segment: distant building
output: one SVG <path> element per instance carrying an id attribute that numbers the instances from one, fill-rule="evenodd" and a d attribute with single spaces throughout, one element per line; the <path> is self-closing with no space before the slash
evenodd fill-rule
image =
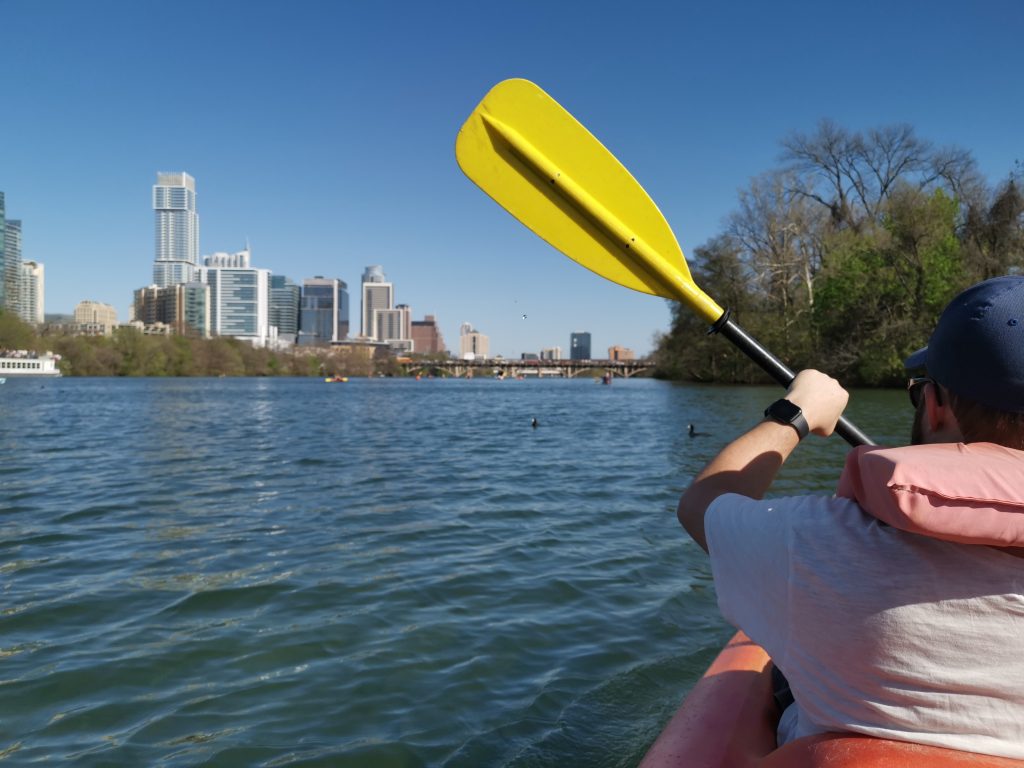
<path id="1" fill-rule="evenodd" d="M 570 360 L 591 360 L 591 334 L 588 332 L 572 332 L 570 339 Z"/>
<path id="2" fill-rule="evenodd" d="M 540 359 L 538 354 L 534 353 L 521 353 L 521 360 L 526 361 L 537 361 Z"/>
<path id="3" fill-rule="evenodd" d="M 247 269 L 251 267 L 251 251 L 247 244 L 245 249 L 234 253 L 218 252 L 208 255 L 203 258 L 203 264 L 208 267 L 241 269 Z"/>
<path id="4" fill-rule="evenodd" d="M 303 280 L 300 302 L 300 313 L 298 331 L 298 344 L 305 346 L 326 345 L 339 343 L 349 337 L 349 298 L 346 283 L 340 279 L 318 276 Z"/>
<path id="5" fill-rule="evenodd" d="M 5 284 L 6 263 L 5 230 L 5 200 L 4 193 L 0 190 L 0 309 L 6 309 L 7 303 Z"/>
<path id="6" fill-rule="evenodd" d="M 153 283 L 159 287 L 194 281 L 198 261 L 199 223 L 196 205 L 195 179 L 186 173 L 169 173 L 159 172 L 152 191 L 155 216 L 155 258 L 153 270 Z"/>
<path id="7" fill-rule="evenodd" d="M 368 266 L 363 273 L 361 284 L 361 307 L 360 336 L 373 339 L 380 340 L 376 335 L 376 311 L 394 309 L 394 289 L 392 284 L 388 282 L 381 266 Z"/>
<path id="8" fill-rule="evenodd" d="M 270 275 L 269 324 L 278 329 L 278 341 L 283 344 L 290 345 L 295 344 L 297 340 L 300 312 L 301 288 L 290 279 L 282 275 Z"/>
<path id="9" fill-rule="evenodd" d="M 397 351 L 412 351 L 413 346 L 411 331 L 411 308 L 407 305 L 399 305 L 393 309 L 379 309 L 374 311 L 374 339 L 387 343 Z"/>
<path id="10" fill-rule="evenodd" d="M 211 313 L 210 286 L 201 282 L 189 282 L 161 288 L 153 285 L 134 291 L 133 321 L 141 324 L 146 334 L 166 334 L 170 333 L 207 338 L 211 335 Z"/>
<path id="11" fill-rule="evenodd" d="M 76 305 L 74 312 L 74 322 L 80 332 L 101 335 L 110 335 L 117 324 L 117 317 L 115 308 L 108 304 L 89 300 L 85 300 Z"/>
<path id="12" fill-rule="evenodd" d="M 632 361 L 637 359 L 633 350 L 616 345 L 609 348 L 608 351 L 608 360 L 613 361 Z"/>
<path id="13" fill-rule="evenodd" d="M 435 354 L 444 353 L 446 350 L 441 332 L 434 316 L 426 315 L 422 321 L 411 321 L 411 337 L 413 344 L 413 351 L 422 354 Z"/>
<path id="14" fill-rule="evenodd" d="M 552 348 L 546 348 L 541 350 L 540 355 L 540 360 L 558 360 L 562 359 L 562 352 L 561 348 L 556 346 Z"/>
<path id="15" fill-rule="evenodd" d="M 269 319 L 270 270 L 248 267 L 231 267 L 213 266 L 224 262 L 220 258 L 227 255 L 239 263 L 249 263 L 249 250 L 245 250 L 235 254 L 216 254 L 206 258 L 206 264 L 197 269 L 199 281 L 209 285 L 210 319 L 210 330 L 212 335 L 229 336 L 245 341 L 257 347 L 266 346 L 271 339 Z"/>
<path id="16" fill-rule="evenodd" d="M 0 222 L 4 231 L 3 246 L 3 269 L 2 280 L 4 284 L 3 292 L 5 297 L 2 308 L 15 314 L 21 316 L 20 299 L 20 287 L 22 252 L 22 224 L 20 220 L 7 219 Z"/>
<path id="17" fill-rule="evenodd" d="M 463 323 L 460 327 L 460 359 L 469 360 L 489 359 L 489 340 L 487 336 L 482 334 L 477 331 L 468 323 Z"/>
<path id="18" fill-rule="evenodd" d="M 44 323 L 44 265 L 34 261 L 22 261 L 20 267 L 18 313 L 22 320 L 30 324 L 39 325 Z"/>

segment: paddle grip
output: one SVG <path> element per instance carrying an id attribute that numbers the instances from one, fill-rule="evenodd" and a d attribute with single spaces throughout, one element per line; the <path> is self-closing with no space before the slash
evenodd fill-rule
<path id="1" fill-rule="evenodd" d="M 782 386 L 788 387 L 795 377 L 795 373 L 777 358 L 729 317 L 729 310 L 726 310 L 722 317 L 711 329 L 709 333 L 719 333 L 724 336 Z M 846 418 L 841 416 L 834 430 L 852 446 L 865 445 L 877 445 L 867 435 Z"/>

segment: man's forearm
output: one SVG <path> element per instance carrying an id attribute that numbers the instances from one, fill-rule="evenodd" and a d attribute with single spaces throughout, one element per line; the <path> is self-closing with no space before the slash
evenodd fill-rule
<path id="1" fill-rule="evenodd" d="M 705 512 L 715 498 L 726 493 L 734 493 L 753 498 L 762 498 L 774 480 L 781 466 L 799 443 L 798 433 L 792 427 L 772 421 L 764 421 L 729 444 L 699 473 L 680 499 L 677 511 L 678 520 L 696 542 L 707 552 L 704 519 Z"/>

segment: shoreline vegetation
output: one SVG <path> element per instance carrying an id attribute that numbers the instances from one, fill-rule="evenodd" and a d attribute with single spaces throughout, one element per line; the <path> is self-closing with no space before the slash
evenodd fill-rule
<path id="1" fill-rule="evenodd" d="M 0 349 L 21 349 L 39 352 L 51 351 L 62 358 L 58 364 L 64 376 L 171 377 L 267 376 L 355 377 L 385 375 L 404 375 L 395 358 L 372 357 L 359 350 L 318 347 L 297 347 L 286 350 L 257 349 L 242 341 L 226 337 L 202 338 L 176 335 L 164 336 L 148 336 L 131 327 L 118 327 L 110 336 L 66 334 L 58 331 L 39 333 L 12 314 L 0 311 Z"/>
<path id="2" fill-rule="evenodd" d="M 738 207 L 724 219 L 720 232 L 694 250 L 689 264 L 695 283 L 722 306 L 732 310 L 732 317 L 796 371 L 810 366 L 828 372 L 848 386 L 879 387 L 903 385 L 906 375 L 902 361 L 913 351 L 925 345 L 942 309 L 961 290 L 983 279 L 1024 272 L 1024 200 L 1019 187 L 1024 168 L 1019 160 L 1003 179 L 992 185 L 983 177 L 970 151 L 955 147 L 939 147 L 917 136 L 910 125 L 892 125 L 856 132 L 824 120 L 810 134 L 794 133 L 781 142 L 780 166 L 752 179 L 739 193 Z M 670 379 L 724 383 L 767 383 L 768 377 L 724 340 L 706 335 L 707 327 L 686 308 L 672 302 L 672 328 L 656 340 L 657 375 Z"/>

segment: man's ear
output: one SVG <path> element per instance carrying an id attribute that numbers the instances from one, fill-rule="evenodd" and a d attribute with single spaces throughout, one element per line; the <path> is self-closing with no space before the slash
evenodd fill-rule
<path id="1" fill-rule="evenodd" d="M 926 385 L 925 400 L 926 417 L 932 436 L 943 442 L 962 442 L 963 436 L 958 421 L 951 405 L 949 392 L 940 389 L 940 385 L 933 382 Z"/>

